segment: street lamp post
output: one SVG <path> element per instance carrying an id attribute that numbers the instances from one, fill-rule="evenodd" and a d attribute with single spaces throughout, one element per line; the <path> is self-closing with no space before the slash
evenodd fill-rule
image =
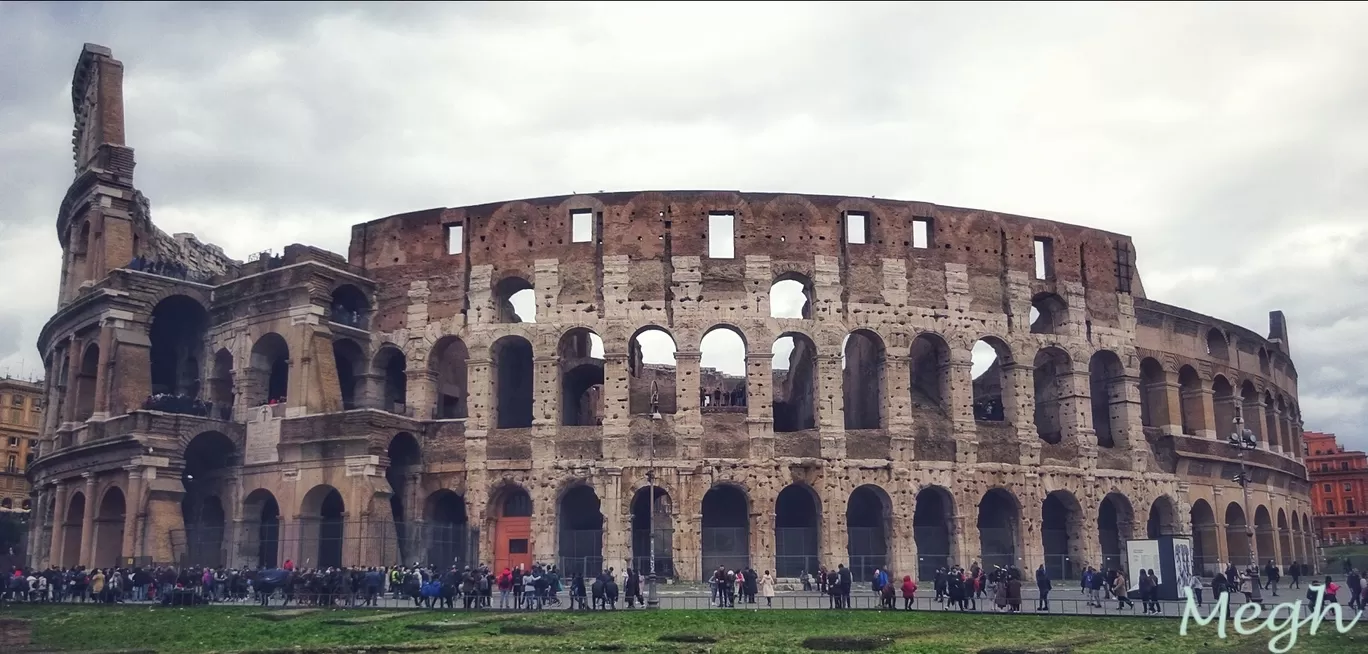
<path id="1" fill-rule="evenodd" d="M 1255 601 L 1261 601 L 1261 588 L 1257 573 L 1259 564 L 1254 527 L 1249 509 L 1251 503 L 1249 486 L 1250 480 L 1249 470 L 1245 454 L 1258 448 L 1255 434 L 1244 426 L 1242 406 L 1236 403 L 1233 420 L 1233 431 L 1229 437 L 1229 444 L 1237 449 L 1241 470 L 1234 480 L 1241 486 L 1243 496 L 1242 509 L 1245 520 L 1245 530 L 1250 564 L 1256 573 L 1250 580 L 1252 596 Z"/>
<path id="2" fill-rule="evenodd" d="M 649 467 L 647 473 L 649 499 L 648 508 L 648 565 L 647 588 L 647 609 L 658 609 L 659 601 L 657 587 L 655 550 L 656 536 L 654 525 L 654 518 L 656 510 L 656 499 L 654 479 L 655 475 L 654 466 L 654 442 L 655 424 L 650 431 L 648 443 L 649 453 Z M 657 423 L 661 418 L 658 405 L 658 388 L 653 381 L 651 398 L 652 418 Z"/>

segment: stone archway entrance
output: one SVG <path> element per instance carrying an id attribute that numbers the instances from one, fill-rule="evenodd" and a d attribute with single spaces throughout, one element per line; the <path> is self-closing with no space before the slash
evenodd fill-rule
<path id="1" fill-rule="evenodd" d="M 496 571 L 522 566 L 525 571 L 532 566 L 531 541 L 532 500 L 526 490 L 516 487 L 508 487 L 496 499 L 496 508 L 494 524 L 494 562 Z"/>

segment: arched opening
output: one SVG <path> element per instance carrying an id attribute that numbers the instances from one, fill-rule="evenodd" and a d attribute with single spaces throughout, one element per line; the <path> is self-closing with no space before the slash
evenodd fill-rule
<path id="1" fill-rule="evenodd" d="M 950 377 L 951 363 L 950 348 L 943 338 L 933 333 L 921 333 L 913 339 L 909 350 L 910 382 L 912 408 L 914 415 L 924 412 L 930 412 L 939 415 L 945 415 L 950 396 Z"/>
<path id="2" fill-rule="evenodd" d="M 1163 536 L 1173 536 L 1181 533 L 1182 529 L 1176 518 L 1177 511 L 1173 501 L 1167 496 L 1159 496 L 1151 505 L 1148 516 L 1146 533 L 1148 539 L 1157 539 Z"/>
<path id="3" fill-rule="evenodd" d="M 772 285 L 770 291 L 770 318 L 810 319 L 812 315 L 814 292 L 811 280 L 802 274 L 791 272 L 780 276 Z"/>
<path id="4" fill-rule="evenodd" d="M 1129 499 L 1119 493 L 1113 492 L 1105 496 L 1099 507 L 1098 520 L 1098 531 L 1104 568 L 1126 569 L 1127 560 L 1125 554 L 1127 548 L 1126 543 L 1133 535 L 1134 511 Z"/>
<path id="5" fill-rule="evenodd" d="M 603 341 L 596 333 L 584 328 L 574 328 L 566 332 L 561 338 L 557 348 L 561 381 L 561 426 L 592 426 L 601 424 L 604 410 L 603 400 L 605 355 Z"/>
<path id="6" fill-rule="evenodd" d="M 407 379 L 405 354 L 398 348 L 391 345 L 381 347 L 372 364 L 372 373 L 382 380 L 379 401 L 379 408 L 384 411 L 407 416 Z"/>
<path id="7" fill-rule="evenodd" d="M 285 404 L 288 399 L 290 364 L 289 348 L 284 338 L 278 334 L 272 332 L 264 335 L 255 342 L 251 353 L 250 406 L 258 406 L 266 404 Z"/>
<path id="8" fill-rule="evenodd" d="M 76 398 L 75 413 L 77 421 L 85 421 L 93 415 L 95 407 L 96 388 L 100 381 L 98 377 L 98 371 L 100 356 L 100 347 L 93 343 L 86 347 L 81 360 L 76 382 Z"/>
<path id="9" fill-rule="evenodd" d="M 1283 446 L 1284 453 L 1294 457 L 1298 455 L 1296 445 L 1292 437 L 1290 421 L 1288 411 L 1288 405 L 1283 396 L 1278 396 L 1276 400 L 1276 409 L 1278 417 L 1277 431 L 1278 437 Z"/>
<path id="10" fill-rule="evenodd" d="M 1257 354 L 1258 358 L 1259 366 L 1261 373 L 1268 377 L 1271 373 L 1269 352 L 1264 348 L 1260 347 Z"/>
<path id="11" fill-rule="evenodd" d="M 1224 376 L 1216 375 L 1212 380 L 1214 427 L 1217 439 L 1227 438 L 1234 430 L 1233 422 L 1236 402 L 1233 386 Z"/>
<path id="12" fill-rule="evenodd" d="M 201 364 L 206 348 L 208 321 L 207 311 L 198 301 L 182 295 L 173 295 L 160 301 L 153 309 L 149 329 L 151 376 L 151 391 L 154 396 L 163 395 L 197 398 L 200 394 Z"/>
<path id="13" fill-rule="evenodd" d="M 358 288 L 351 284 L 343 284 L 335 289 L 332 293 L 329 314 L 329 320 L 334 323 L 361 329 L 366 329 L 366 321 L 369 311 L 369 303 L 365 294 Z"/>
<path id="14" fill-rule="evenodd" d="M 86 499 L 83 493 L 77 492 L 72 494 L 68 502 L 62 526 L 63 534 L 61 564 L 63 568 L 70 568 L 81 564 L 81 545 Z"/>
<path id="15" fill-rule="evenodd" d="M 1257 562 L 1260 566 L 1276 559 L 1276 550 L 1275 545 L 1276 537 L 1270 513 L 1266 506 L 1261 505 L 1256 508 L 1255 517 L 1255 526 L 1256 548 L 1261 560 Z"/>
<path id="16" fill-rule="evenodd" d="M 1179 378 L 1181 406 L 1182 433 L 1189 435 L 1197 435 L 1198 431 L 1206 428 L 1206 420 L 1201 379 L 1195 369 L 1191 366 L 1185 365 L 1179 370 Z"/>
<path id="17" fill-rule="evenodd" d="M 391 439 L 387 449 L 388 466 L 384 475 L 392 490 L 389 502 L 393 524 L 397 535 L 400 559 L 404 561 L 415 560 L 418 544 L 413 537 L 409 523 L 408 504 L 413 491 L 418 487 L 421 470 L 421 451 L 417 438 L 406 432 L 401 432 Z"/>
<path id="18" fill-rule="evenodd" d="M 303 541 L 300 548 L 301 567 L 308 568 L 340 567 L 343 561 L 346 509 L 342 494 L 335 488 L 325 483 L 314 487 L 304 496 L 301 506 L 300 516 L 303 530 Z"/>
<path id="19" fill-rule="evenodd" d="M 820 503 L 814 490 L 805 484 L 793 483 L 785 487 L 777 497 L 775 507 L 775 532 L 776 576 L 782 578 L 799 578 L 804 571 L 816 573 L 819 563 L 820 541 Z M 705 577 L 713 568 L 704 568 Z"/>
<path id="20" fill-rule="evenodd" d="M 632 501 L 632 544 L 633 568 L 647 574 L 651 569 L 650 564 L 652 521 L 654 522 L 655 546 L 655 570 L 657 575 L 674 578 L 675 572 L 673 565 L 673 538 L 672 505 L 668 493 L 657 485 L 654 495 L 654 503 L 651 502 L 650 487 L 643 487 L 636 492 Z"/>
<path id="21" fill-rule="evenodd" d="M 1005 489 L 995 488 L 985 493 L 980 502 L 977 524 L 979 530 L 983 567 L 988 568 L 995 566 L 1005 568 L 1016 565 L 1020 531 L 1019 522 L 1020 515 L 1019 504 L 1014 495 Z"/>
<path id="22" fill-rule="evenodd" d="M 431 494 L 427 499 L 424 514 L 426 525 L 426 560 L 432 564 L 441 567 L 470 565 L 476 557 L 470 551 L 466 505 L 463 497 L 450 489 L 442 489 Z"/>
<path id="23" fill-rule="evenodd" d="M 703 412 L 747 413 L 748 403 L 746 369 L 747 346 L 740 332 L 731 326 L 712 327 L 702 338 L 700 344 L 700 407 Z"/>
<path id="24" fill-rule="evenodd" d="M 436 382 L 436 399 L 435 416 L 439 419 L 459 419 L 468 417 L 467 365 L 468 351 L 462 339 L 452 336 L 440 338 L 431 350 L 430 367 Z"/>
<path id="25" fill-rule="evenodd" d="M 1169 415 L 1167 385 L 1162 365 L 1156 360 L 1148 357 L 1141 360 L 1140 375 L 1141 418 L 1143 427 L 1159 428 L 1168 424 Z"/>
<path id="26" fill-rule="evenodd" d="M 971 355 L 972 359 L 971 369 L 973 396 L 973 413 L 976 421 L 991 422 L 1003 422 L 1007 421 L 1005 394 L 1013 387 L 1008 375 L 1008 368 L 1012 362 L 1012 356 L 1010 350 L 1004 342 L 996 338 L 983 338 L 974 344 Z"/>
<path id="27" fill-rule="evenodd" d="M 744 491 L 737 487 L 723 484 L 715 486 L 706 493 L 702 501 L 701 554 L 702 578 L 706 579 L 712 572 L 720 568 L 736 571 L 749 567 L 749 499 Z"/>
<path id="28" fill-rule="evenodd" d="M 888 569 L 889 535 L 893 533 L 891 500 L 881 487 L 870 485 L 864 485 L 855 489 L 848 500 L 846 519 L 848 540 L 847 549 L 850 559 L 850 566 L 857 579 L 867 574 L 871 575 L 875 569 Z"/>
<path id="29" fill-rule="evenodd" d="M 230 469 L 239 463 L 237 450 L 229 437 L 217 432 L 204 432 L 191 439 L 184 452 L 183 486 L 185 490 L 181 506 L 184 528 L 186 565 L 202 565 L 219 566 L 225 563 L 224 548 L 225 512 L 220 498 L 226 496 L 225 478 Z"/>
<path id="30" fill-rule="evenodd" d="M 1207 333 L 1206 338 L 1206 353 L 1213 358 L 1223 360 L 1229 358 L 1229 350 L 1228 341 L 1220 330 L 1212 327 Z"/>
<path id="31" fill-rule="evenodd" d="M 1271 450 L 1274 445 L 1281 449 L 1286 449 L 1279 437 L 1278 421 L 1276 410 L 1276 402 L 1271 393 L 1264 391 L 1262 407 L 1264 411 L 1264 435 Z"/>
<path id="32" fill-rule="evenodd" d="M 675 414 L 677 405 L 676 394 L 677 389 L 675 352 L 677 348 L 674 340 L 670 333 L 658 327 L 649 326 L 641 329 L 630 339 L 628 356 L 629 374 L 629 410 L 632 415 Z"/>
<path id="33" fill-rule="evenodd" d="M 1293 561 L 1294 549 L 1292 545 L 1292 538 L 1287 517 L 1285 510 L 1280 508 L 1277 514 L 1277 524 L 1280 556 L 1278 565 L 1282 568 L 1282 572 L 1286 574 L 1287 569 Z"/>
<path id="34" fill-rule="evenodd" d="M 1243 409 L 1244 427 L 1253 432 L 1262 449 L 1269 449 L 1269 443 L 1264 432 L 1264 427 L 1260 419 L 1262 406 L 1260 395 L 1251 381 L 1245 380 L 1240 387 Z"/>
<path id="35" fill-rule="evenodd" d="M 1218 550 L 1218 531 L 1212 508 L 1205 500 L 1199 499 L 1192 503 L 1190 517 L 1192 524 L 1193 552 L 1193 570 L 1204 576 L 1213 575 L 1220 570 L 1220 566 Z"/>
<path id="36" fill-rule="evenodd" d="M 494 372 L 492 376 L 494 405 L 497 428 L 531 428 L 533 416 L 533 394 L 534 374 L 533 351 L 530 342 L 519 336 L 505 336 L 494 343 L 491 349 L 491 366 Z"/>
<path id="37" fill-rule="evenodd" d="M 1034 422 L 1039 438 L 1050 444 L 1059 444 L 1063 437 L 1063 405 L 1069 395 L 1071 366 L 1068 354 L 1058 348 L 1051 347 L 1040 350 L 1035 357 L 1033 375 L 1035 397 Z"/>
<path id="38" fill-rule="evenodd" d="M 495 509 L 494 540 L 495 570 L 511 569 L 520 566 L 525 570 L 530 570 L 532 564 L 531 545 L 531 518 L 533 509 L 531 497 L 526 490 L 516 486 L 505 486 L 491 498 L 491 504 Z"/>
<path id="39" fill-rule="evenodd" d="M 246 557 L 255 557 L 255 567 L 248 560 L 248 567 L 277 568 L 280 564 L 279 550 L 280 528 L 280 510 L 278 502 L 272 493 L 265 489 L 257 489 L 248 494 L 244 501 L 245 537 L 241 553 Z"/>
<path id="40" fill-rule="evenodd" d="M 0 509 L 13 509 L 13 500 L 10 498 L 4 498 L 0 500 Z"/>
<path id="41" fill-rule="evenodd" d="M 877 429 L 884 427 L 885 351 L 883 341 L 877 334 L 867 330 L 856 330 L 847 335 L 842 350 L 844 424 L 846 430 Z"/>
<path id="42" fill-rule="evenodd" d="M 93 566 L 121 566 L 126 506 L 124 494 L 118 487 L 111 487 L 105 494 L 98 507 L 94 528 Z"/>
<path id="43" fill-rule="evenodd" d="M 497 321 L 503 323 L 536 323 L 536 298 L 533 285 L 528 281 L 520 277 L 513 276 L 504 278 L 494 286 L 493 293 L 496 303 Z"/>
<path id="44" fill-rule="evenodd" d="M 1122 409 L 1126 401 L 1125 378 L 1125 371 L 1117 354 L 1109 350 L 1099 350 L 1090 358 L 1089 365 L 1090 398 L 1093 427 L 1100 447 L 1115 447 L 1117 439 L 1123 435 L 1125 427 L 1125 413 Z"/>
<path id="45" fill-rule="evenodd" d="M 231 352 L 225 348 L 219 350 L 214 356 L 213 365 L 209 382 L 210 400 L 213 410 L 214 417 L 223 420 L 231 420 L 235 397 L 233 371 L 233 358 Z"/>
<path id="46" fill-rule="evenodd" d="M 1068 306 L 1060 296 L 1050 293 L 1041 293 L 1032 298 L 1030 317 L 1030 332 L 1037 334 L 1055 334 L 1060 333 L 1066 328 L 1068 319 Z"/>
<path id="47" fill-rule="evenodd" d="M 1250 553 L 1251 543 L 1247 532 L 1248 526 L 1244 509 L 1236 502 L 1230 502 L 1227 507 L 1225 513 L 1227 549 L 1228 557 L 1231 563 L 1240 567 L 1246 567 L 1252 564 Z"/>
<path id="48" fill-rule="evenodd" d="M 1048 494 L 1042 505 L 1042 541 L 1044 548 L 1046 570 L 1051 579 L 1077 579 L 1078 565 L 1082 562 L 1083 530 L 1083 511 L 1075 496 L 1067 491 L 1055 491 Z"/>
<path id="49" fill-rule="evenodd" d="M 1294 555 L 1294 563 L 1300 564 L 1306 561 L 1306 542 L 1305 538 L 1306 534 L 1302 531 L 1299 514 L 1294 510 L 1291 514 L 1291 525 Z"/>
<path id="50" fill-rule="evenodd" d="M 558 510 L 558 551 L 559 565 L 564 575 L 571 576 L 582 573 L 585 577 L 597 576 L 603 569 L 603 527 L 604 521 L 598 496 L 592 487 L 581 483 L 569 489 L 560 498 Z"/>
<path id="51" fill-rule="evenodd" d="M 341 401 L 344 410 L 352 410 L 360 407 L 360 400 L 358 396 L 359 376 L 363 369 L 362 364 L 364 357 L 361 347 L 354 341 L 347 339 L 333 340 L 332 347 L 339 384 Z"/>
<path id="52" fill-rule="evenodd" d="M 816 377 L 817 373 L 816 348 L 811 339 L 801 333 L 789 332 L 781 335 L 772 345 L 773 395 L 774 432 L 792 432 L 815 429 L 817 425 Z"/>
<path id="53" fill-rule="evenodd" d="M 954 534 L 954 502 L 948 490 L 940 487 L 931 486 L 922 489 L 916 497 L 913 519 L 913 534 L 918 556 L 918 575 L 921 580 L 934 579 L 937 569 L 948 570 L 952 559 L 952 545 Z"/>

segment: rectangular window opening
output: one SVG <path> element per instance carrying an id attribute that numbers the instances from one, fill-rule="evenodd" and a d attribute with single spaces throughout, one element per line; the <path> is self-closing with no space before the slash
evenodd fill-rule
<path id="1" fill-rule="evenodd" d="M 570 214 L 571 218 L 572 238 L 572 243 L 581 243 L 592 242 L 594 237 L 594 223 L 592 210 L 584 209 L 582 210 L 573 210 Z"/>
<path id="2" fill-rule="evenodd" d="M 1053 245 L 1052 239 L 1044 237 L 1036 237 L 1034 241 L 1035 278 L 1039 280 L 1049 280 L 1054 278 Z"/>
<path id="3" fill-rule="evenodd" d="M 510 554 L 524 554 L 528 553 L 528 549 L 529 543 L 528 539 L 510 539 L 508 542 L 508 550 Z"/>
<path id="4" fill-rule="evenodd" d="M 454 223 L 445 225 L 447 255 L 453 255 L 463 253 L 464 234 L 463 223 Z"/>
<path id="5" fill-rule="evenodd" d="M 846 239 L 848 244 L 866 244 L 868 239 L 868 234 L 869 218 L 868 214 L 860 212 L 846 212 Z"/>
<path id="6" fill-rule="evenodd" d="M 735 217 L 733 213 L 727 212 L 718 212 L 709 214 L 708 237 L 708 257 L 714 259 L 731 259 L 735 257 L 734 244 L 734 227 Z"/>
<path id="7" fill-rule="evenodd" d="M 912 224 L 913 228 L 912 241 L 913 247 L 917 249 L 929 249 L 931 246 L 931 220 L 928 218 L 915 218 Z"/>
<path id="8" fill-rule="evenodd" d="M 1133 268 L 1131 262 L 1131 251 L 1128 243 L 1118 242 L 1115 246 L 1115 275 L 1118 292 L 1131 293 L 1132 289 Z"/>

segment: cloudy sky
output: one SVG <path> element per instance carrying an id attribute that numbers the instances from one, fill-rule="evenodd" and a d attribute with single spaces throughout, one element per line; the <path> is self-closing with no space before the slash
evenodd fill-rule
<path id="1" fill-rule="evenodd" d="M 345 253 L 350 224 L 406 210 L 601 189 L 710 188 L 895 197 L 1032 215 L 1132 234 L 1149 296 L 1266 331 L 1270 308 L 1287 312 L 1307 429 L 1333 431 L 1364 448 L 1368 357 L 1365 287 L 1368 275 L 1368 70 L 1368 7 L 1351 5 L 1015 4 L 991 5 L 726 4 L 652 5 L 322 5 L 20 4 L 0 2 L 0 268 L 0 366 L 17 375 L 37 370 L 36 334 L 54 306 L 60 259 L 54 217 L 71 172 L 69 83 L 82 42 L 106 44 L 124 64 L 128 143 L 138 152 L 137 184 L 152 202 L 154 220 L 168 232 L 192 231 L 237 256 L 302 241 Z"/>

